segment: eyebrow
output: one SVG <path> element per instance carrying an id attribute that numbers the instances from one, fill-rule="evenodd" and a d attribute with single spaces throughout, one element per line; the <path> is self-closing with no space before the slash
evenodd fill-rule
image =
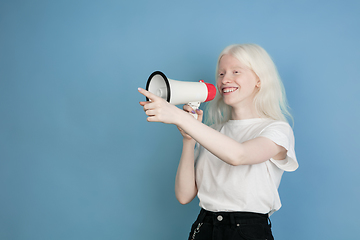
<path id="1" fill-rule="evenodd" d="M 237 66 L 233 67 L 229 67 L 232 69 L 242 69 L 242 70 L 246 68 L 238 66 Z M 222 68 L 218 68 L 218 71 L 223 70 Z"/>

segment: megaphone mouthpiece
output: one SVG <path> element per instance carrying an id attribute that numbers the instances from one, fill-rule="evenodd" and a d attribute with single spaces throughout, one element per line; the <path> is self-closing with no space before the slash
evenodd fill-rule
<path id="1" fill-rule="evenodd" d="M 213 84 L 207 83 L 204 82 L 204 80 L 200 80 L 200 82 L 203 82 L 206 86 L 208 90 L 208 95 L 205 101 L 204 102 L 210 101 L 214 99 L 216 95 L 216 88 Z"/>

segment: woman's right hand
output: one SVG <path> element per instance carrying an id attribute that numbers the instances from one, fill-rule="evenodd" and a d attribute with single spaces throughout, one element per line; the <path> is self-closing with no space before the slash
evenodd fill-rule
<path id="1" fill-rule="evenodd" d="M 192 115 L 196 113 L 198 115 L 197 118 L 198 121 L 202 122 L 203 115 L 203 111 L 199 109 L 194 110 L 193 108 L 186 104 L 183 106 L 183 110 L 187 112 Z M 182 135 L 184 140 L 193 140 L 193 138 L 182 129 L 179 126 L 178 128 L 179 130 Z"/>

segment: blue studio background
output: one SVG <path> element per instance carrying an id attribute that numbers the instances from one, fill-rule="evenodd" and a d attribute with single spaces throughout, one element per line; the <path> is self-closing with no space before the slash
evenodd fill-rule
<path id="1" fill-rule="evenodd" d="M 358 235 L 360 191 L 359 130 L 358 126 L 359 116 L 360 10 L 359 1 L 309 1 L 250 0 L 174 1 L 161 0 L 149 1 L 80 0 L 46 1 L 1 0 L 0 5 L 0 240 L 32 240 L 159 239 L 185 240 L 199 210 L 197 199 L 185 206 L 178 203 L 174 195 L 174 179 L 183 141 L 175 126 L 148 122 L 138 102 L 144 99 L 137 91 L 137 87 L 144 87 L 148 77 L 154 70 L 161 70 L 172 79 L 195 81 L 202 79 L 213 83 L 217 55 L 228 44 L 254 42 L 264 47 L 274 59 L 284 83 L 295 120 L 296 150 L 300 168 L 292 173 L 285 173 L 280 188 L 283 207 L 271 217 L 274 234 L 277 240 L 330 239 L 356 239 Z"/>

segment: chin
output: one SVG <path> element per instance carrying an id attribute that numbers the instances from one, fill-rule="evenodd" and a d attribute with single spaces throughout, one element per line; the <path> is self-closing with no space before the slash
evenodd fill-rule
<path id="1" fill-rule="evenodd" d="M 235 103 L 234 101 L 228 100 L 223 99 L 224 103 L 227 105 L 232 107 Z"/>

